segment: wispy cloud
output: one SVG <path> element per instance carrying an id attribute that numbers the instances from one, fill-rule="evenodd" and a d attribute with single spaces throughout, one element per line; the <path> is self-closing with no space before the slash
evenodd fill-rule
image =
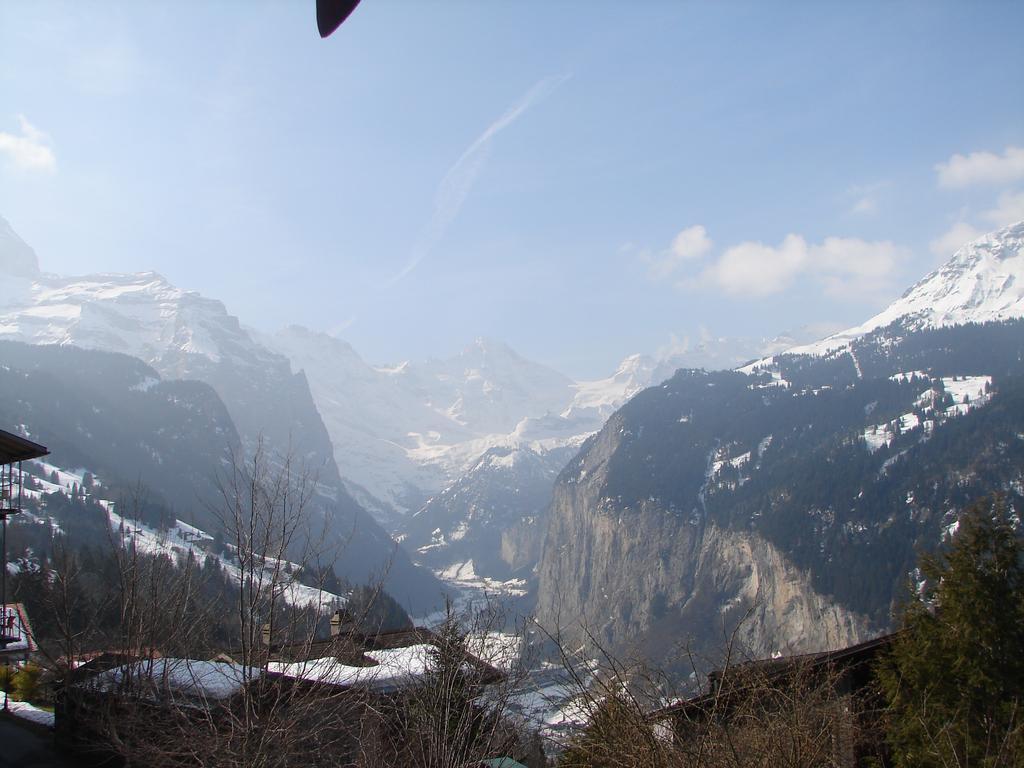
<path id="1" fill-rule="evenodd" d="M 50 145 L 49 137 L 30 123 L 24 115 L 18 115 L 20 130 L 20 135 L 0 131 L 0 153 L 7 155 L 16 166 L 26 170 L 39 171 L 52 173 L 56 171 L 56 157 Z"/>
<path id="2" fill-rule="evenodd" d="M 847 189 L 847 196 L 853 200 L 847 213 L 852 215 L 865 216 L 877 213 L 883 192 L 891 183 L 887 181 L 880 181 L 871 184 L 855 185 Z"/>
<path id="3" fill-rule="evenodd" d="M 388 283 L 393 284 L 403 279 L 417 267 L 443 236 L 457 216 L 487 161 L 494 138 L 519 118 L 532 106 L 547 96 L 568 79 L 569 75 L 547 77 L 536 84 L 477 137 L 449 169 L 439 184 L 434 197 L 434 208 L 431 218 L 421 234 L 407 263 Z"/>
<path id="4" fill-rule="evenodd" d="M 357 319 L 356 316 L 353 315 L 332 326 L 328 331 L 329 335 L 340 338 L 342 334 L 354 325 Z"/>
<path id="5" fill-rule="evenodd" d="M 968 155 L 954 154 L 948 161 L 935 165 L 940 187 L 959 188 L 980 184 L 1000 184 L 1009 183 L 1024 178 L 1024 147 L 1008 146 L 1002 155 L 986 151 L 973 152 Z"/>

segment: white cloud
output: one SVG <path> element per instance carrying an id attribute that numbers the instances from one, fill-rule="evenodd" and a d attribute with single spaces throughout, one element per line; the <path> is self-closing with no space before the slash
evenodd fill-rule
<path id="1" fill-rule="evenodd" d="M 388 283 L 393 284 L 401 280 L 414 270 L 439 241 L 458 214 L 488 158 L 491 144 L 496 135 L 514 122 L 534 104 L 544 98 L 568 79 L 569 75 L 546 77 L 531 88 L 496 120 L 488 126 L 451 166 L 439 184 L 434 196 L 434 210 L 432 216 L 413 249 L 412 255 L 405 265 Z"/>
<path id="2" fill-rule="evenodd" d="M 877 280 L 889 276 L 907 254 L 906 250 L 888 241 L 866 241 L 856 238 L 827 237 L 821 245 L 810 248 L 810 258 L 812 268 L 819 271 L 858 278 L 864 280 Z"/>
<path id="3" fill-rule="evenodd" d="M 948 188 L 959 188 L 979 184 L 1005 184 L 1024 178 L 1024 148 L 1011 146 L 1001 155 L 985 151 L 971 153 L 967 155 L 955 154 L 946 162 L 937 164 L 935 168 L 938 174 L 939 185 Z"/>
<path id="4" fill-rule="evenodd" d="M 50 145 L 49 138 L 29 122 L 24 115 L 18 115 L 20 130 L 20 136 L 0 131 L 0 153 L 7 155 L 16 166 L 26 170 L 42 171 L 51 173 L 56 171 L 56 157 Z"/>
<path id="5" fill-rule="evenodd" d="M 982 218 L 999 228 L 1024 220 L 1024 192 L 1014 192 L 1006 191 L 999 196 L 996 207 L 981 214 Z"/>
<path id="6" fill-rule="evenodd" d="M 906 250 L 888 241 L 866 241 L 856 238 L 828 237 L 820 245 L 809 244 L 800 235 L 790 234 L 777 246 L 756 242 L 745 242 L 727 249 L 717 261 L 704 270 L 699 282 L 714 285 L 732 295 L 765 296 L 785 291 L 799 276 L 809 276 L 818 281 L 827 293 L 836 297 L 869 296 L 888 289 L 888 281 L 908 254 Z"/>
<path id="7" fill-rule="evenodd" d="M 967 222 L 960 221 L 954 224 L 944 233 L 930 242 L 929 246 L 932 253 L 945 259 L 950 256 L 963 245 L 981 236 L 983 233 Z"/>
<path id="8" fill-rule="evenodd" d="M 708 267 L 703 274 L 704 280 L 716 285 L 728 293 L 738 295 L 765 296 L 785 289 L 806 264 L 808 259 L 808 249 L 805 239 L 790 233 L 779 246 L 772 246 L 757 242 L 745 242 L 727 249 L 715 264 Z"/>
<path id="9" fill-rule="evenodd" d="M 660 279 L 671 276 L 683 263 L 701 258 L 711 251 L 712 243 L 704 226 L 700 225 L 693 225 L 679 232 L 674 238 L 669 248 L 655 255 L 647 253 L 641 254 L 641 258 L 650 265 L 650 273 L 652 277 Z"/>

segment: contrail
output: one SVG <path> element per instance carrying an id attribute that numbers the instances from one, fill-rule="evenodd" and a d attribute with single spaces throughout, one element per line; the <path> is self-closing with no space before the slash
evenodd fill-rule
<path id="1" fill-rule="evenodd" d="M 457 216 L 487 159 L 493 139 L 501 131 L 510 125 L 533 105 L 548 95 L 568 79 L 571 75 L 560 75 L 545 78 L 533 86 L 515 103 L 481 133 L 449 169 L 439 184 L 435 193 L 433 214 L 419 237 L 408 262 L 387 284 L 392 285 L 406 277 L 430 252 Z"/>

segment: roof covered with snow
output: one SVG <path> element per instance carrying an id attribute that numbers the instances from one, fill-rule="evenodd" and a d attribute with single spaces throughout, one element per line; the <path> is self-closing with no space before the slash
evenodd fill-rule
<path id="1" fill-rule="evenodd" d="M 82 684 L 95 690 L 110 691 L 119 689 L 131 691 L 146 697 L 157 697 L 166 696 L 173 699 L 181 698 L 199 701 L 223 701 L 235 695 L 248 683 L 260 677 L 262 673 L 260 669 L 231 662 L 207 661 L 177 658 L 159 658 L 138 661 L 102 672 Z"/>

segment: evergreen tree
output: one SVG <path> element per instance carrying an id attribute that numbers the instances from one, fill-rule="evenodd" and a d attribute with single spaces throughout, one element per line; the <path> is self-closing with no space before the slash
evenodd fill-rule
<path id="1" fill-rule="evenodd" d="M 965 512 L 947 553 L 922 558 L 921 567 L 926 587 L 904 607 L 901 632 L 897 635 L 891 654 L 880 665 L 879 680 L 890 705 L 889 738 L 896 764 L 901 767 L 977 766 L 981 768 L 1022 765 L 1024 754 L 1024 545 L 1013 529 L 1002 500 L 983 500 Z"/>

